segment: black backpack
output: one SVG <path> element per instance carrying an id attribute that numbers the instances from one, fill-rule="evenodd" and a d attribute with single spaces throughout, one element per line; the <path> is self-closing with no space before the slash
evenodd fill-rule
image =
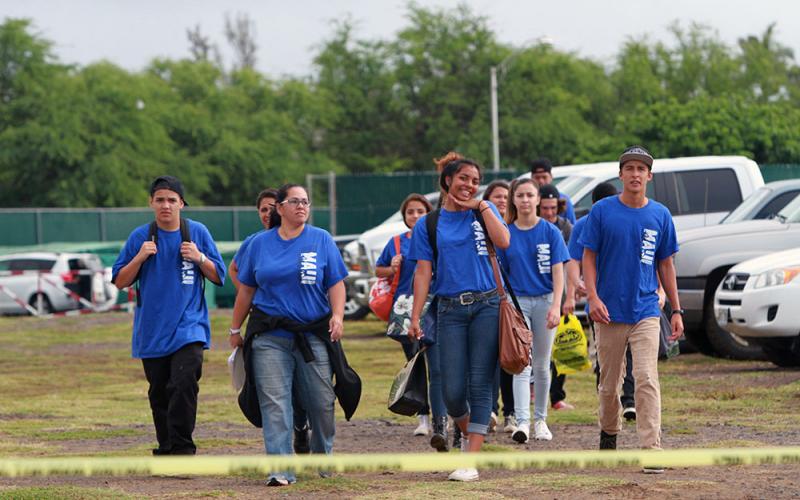
<path id="1" fill-rule="evenodd" d="M 180 230 L 182 242 L 192 242 L 190 235 L 188 221 L 184 218 L 180 218 Z M 149 226 L 148 231 L 148 241 L 151 241 L 158 245 L 158 227 L 156 221 L 152 221 Z M 136 299 L 137 307 L 141 307 L 141 297 L 139 285 L 139 275 L 137 275 L 135 282 Z M 203 279 L 201 283 L 204 291 L 205 283 L 205 279 Z"/>

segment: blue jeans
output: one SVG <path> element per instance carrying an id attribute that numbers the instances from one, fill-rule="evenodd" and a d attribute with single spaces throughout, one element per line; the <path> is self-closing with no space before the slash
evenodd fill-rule
<path id="1" fill-rule="evenodd" d="M 253 368 L 263 422 L 263 437 L 267 454 L 292 455 L 293 426 L 292 387 L 295 383 L 300 402 L 307 412 L 312 432 L 310 446 L 312 453 L 331 453 L 335 434 L 334 407 L 335 396 L 332 381 L 332 370 L 324 342 L 312 335 L 306 336 L 316 360 L 306 363 L 294 340 L 267 333 L 257 334 L 252 343 Z M 291 470 L 271 474 L 271 477 L 281 475 L 293 482 L 296 478 Z"/>
<path id="2" fill-rule="evenodd" d="M 492 406 L 492 386 L 498 361 L 498 342 L 499 298 L 495 296 L 462 306 L 457 299 L 439 298 L 437 338 L 440 349 L 440 364 L 442 375 L 442 386 L 445 405 L 450 416 L 459 421 L 469 415 L 468 433 L 486 434 Z"/>
<path id="3" fill-rule="evenodd" d="M 532 352 L 532 364 L 525 368 L 522 373 L 513 376 L 513 389 L 516 419 L 519 424 L 530 424 L 530 381 L 532 372 L 535 389 L 534 414 L 534 420 L 545 420 L 547 416 L 547 402 L 551 379 L 550 365 L 552 349 L 556 328 L 548 329 L 546 325 L 546 315 L 552 304 L 552 294 L 537 296 L 518 297 L 519 304 L 533 333 Z"/>

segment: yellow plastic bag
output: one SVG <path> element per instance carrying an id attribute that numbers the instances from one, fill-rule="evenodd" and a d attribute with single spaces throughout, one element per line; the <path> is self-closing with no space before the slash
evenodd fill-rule
<path id="1" fill-rule="evenodd" d="M 558 374 L 571 374 L 591 368 L 591 362 L 589 358 L 587 339 L 580 322 L 575 315 L 563 316 L 558 328 L 554 340 L 552 354 L 552 359 L 554 363 Z"/>

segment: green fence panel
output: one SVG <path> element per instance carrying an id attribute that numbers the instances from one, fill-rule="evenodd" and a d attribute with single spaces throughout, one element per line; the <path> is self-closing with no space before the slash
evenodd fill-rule
<path id="1" fill-rule="evenodd" d="M 769 182 L 781 180 L 796 179 L 800 178 L 800 165 L 796 164 L 765 164 L 760 166 L 760 169 L 765 182 Z"/>
<path id="2" fill-rule="evenodd" d="M 37 231 L 36 214 L 33 212 L 4 212 L 0 214 L 0 245 L 6 246 L 27 245 L 37 244 Z"/>
<path id="3" fill-rule="evenodd" d="M 42 243 L 57 242 L 69 242 L 98 241 L 102 239 L 100 215 L 98 211 L 76 212 L 48 212 L 40 213 L 40 218 L 42 225 Z"/>
<path id="4" fill-rule="evenodd" d="M 218 241 L 234 241 L 233 218 L 233 210 L 221 210 L 217 211 L 184 209 L 181 214 L 187 218 L 200 222 L 206 226 L 214 239 Z"/>
<path id="5" fill-rule="evenodd" d="M 242 241 L 248 236 L 263 229 L 263 226 L 257 211 L 254 208 L 249 210 L 242 209 L 236 210 L 236 216 L 237 220 L 236 225 L 238 237 L 235 241 Z"/>
<path id="6" fill-rule="evenodd" d="M 143 209 L 141 210 L 119 211 L 107 211 L 104 213 L 105 235 L 105 239 L 109 241 L 125 241 L 135 228 L 148 223 L 152 221 L 154 216 L 152 210 Z"/>

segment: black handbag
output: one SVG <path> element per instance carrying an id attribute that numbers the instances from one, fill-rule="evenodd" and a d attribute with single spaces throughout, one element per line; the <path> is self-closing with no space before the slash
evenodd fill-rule
<path id="1" fill-rule="evenodd" d="M 425 405 L 427 400 L 427 373 L 424 352 L 427 348 L 423 347 L 416 355 L 409 360 L 396 376 L 391 387 L 388 400 L 388 409 L 394 413 L 407 416 L 417 415 Z"/>

